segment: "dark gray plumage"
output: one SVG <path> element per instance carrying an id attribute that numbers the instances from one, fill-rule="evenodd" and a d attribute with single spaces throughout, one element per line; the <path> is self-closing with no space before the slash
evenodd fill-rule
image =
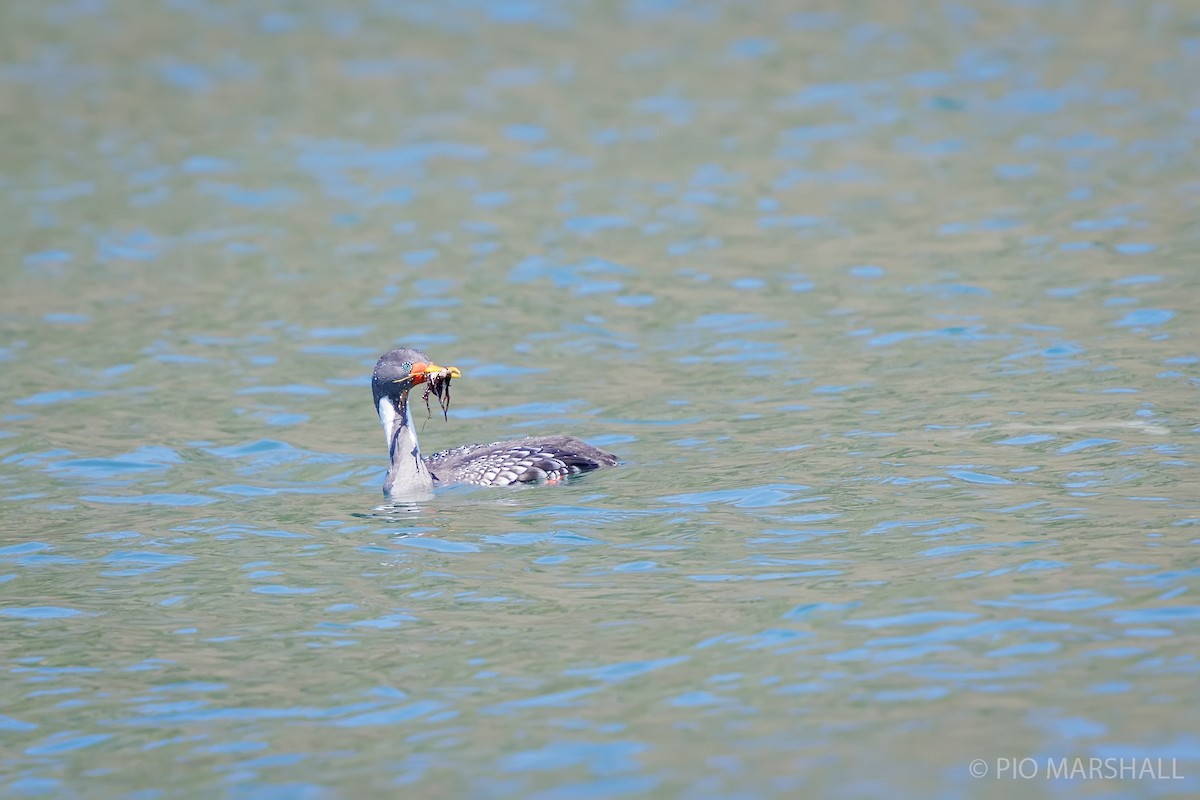
<path id="1" fill-rule="evenodd" d="M 570 436 L 530 437 L 486 444 L 470 444 L 424 456 L 420 452 L 409 408 L 411 390 L 419 384 L 451 377 L 459 377 L 458 369 L 437 366 L 421 351 L 402 348 L 385 353 L 376 363 L 372 378 L 373 399 L 388 442 L 391 465 L 384 483 L 384 492 L 389 495 L 428 495 L 435 484 L 465 483 L 489 486 L 502 486 L 517 483 L 554 483 L 572 475 L 618 464 L 617 456 Z"/>
<path id="2" fill-rule="evenodd" d="M 424 459 L 436 481 L 498 486 L 520 483 L 552 483 L 572 475 L 619 463 L 616 456 L 570 436 L 535 437 L 484 444 L 470 444 L 432 454 Z"/>

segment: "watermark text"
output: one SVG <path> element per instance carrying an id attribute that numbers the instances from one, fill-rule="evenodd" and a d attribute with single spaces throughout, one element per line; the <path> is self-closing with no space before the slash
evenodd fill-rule
<path id="1" fill-rule="evenodd" d="M 1086 780 L 1090 781 L 1119 780 L 1141 781 L 1180 780 L 1185 779 L 1175 758 L 1143 757 L 996 757 L 991 759 L 975 758 L 968 767 L 971 777 L 1016 780 Z"/>

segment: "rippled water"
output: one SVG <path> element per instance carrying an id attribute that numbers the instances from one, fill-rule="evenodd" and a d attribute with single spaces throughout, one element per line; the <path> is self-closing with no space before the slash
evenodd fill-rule
<path id="1" fill-rule="evenodd" d="M 1200 793 L 1197 427 L 1200 175 L 1195 156 L 1200 119 L 1200 17 L 1189 3 L 828 4 L 463 2 L 238 4 L 80 0 L 0 8 L 0 100 L 10 113 L 0 154 L 0 637 L 0 788 L 6 796 L 690 796 L 1135 796 Z M 386 459 L 367 388 L 374 357 L 400 343 L 462 368 L 448 422 L 435 415 L 421 432 L 425 449 L 540 432 L 572 432 L 621 455 L 623 466 L 553 488 L 446 490 L 418 508 L 388 507 L 379 493 Z M 1179 778 L 1107 781 L 973 779 L 971 759 L 1162 758 Z"/>

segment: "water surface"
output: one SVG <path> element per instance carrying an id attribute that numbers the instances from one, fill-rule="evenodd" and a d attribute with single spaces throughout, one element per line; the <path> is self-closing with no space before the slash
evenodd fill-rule
<path id="1" fill-rule="evenodd" d="M 95 3 L 12 3 L 0 10 L 0 97 L 10 113 L 0 154 L 0 664 L 0 784 L 6 796 L 468 797 L 1147 796 L 1200 793 L 1197 420 L 1200 286 L 1197 252 L 1200 19 L 1188 3 L 1065 2 L 964 5 L 729 3 Z M 434 416 L 421 431 L 426 449 L 542 432 L 572 432 L 621 455 L 624 465 L 562 486 L 501 491 L 452 488 L 416 508 L 387 507 L 379 493 L 386 459 L 368 395 L 374 357 L 403 343 L 463 369 L 448 422 Z M 1179 780 L 978 780 L 967 764 L 1004 758 L 1172 758 Z"/>

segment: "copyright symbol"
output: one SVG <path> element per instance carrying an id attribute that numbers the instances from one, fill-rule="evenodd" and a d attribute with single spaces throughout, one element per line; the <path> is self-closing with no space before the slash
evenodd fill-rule
<path id="1" fill-rule="evenodd" d="M 988 771 L 986 760 L 978 758 L 971 761 L 969 767 L 970 775 L 975 778 L 982 778 L 986 776 Z"/>

